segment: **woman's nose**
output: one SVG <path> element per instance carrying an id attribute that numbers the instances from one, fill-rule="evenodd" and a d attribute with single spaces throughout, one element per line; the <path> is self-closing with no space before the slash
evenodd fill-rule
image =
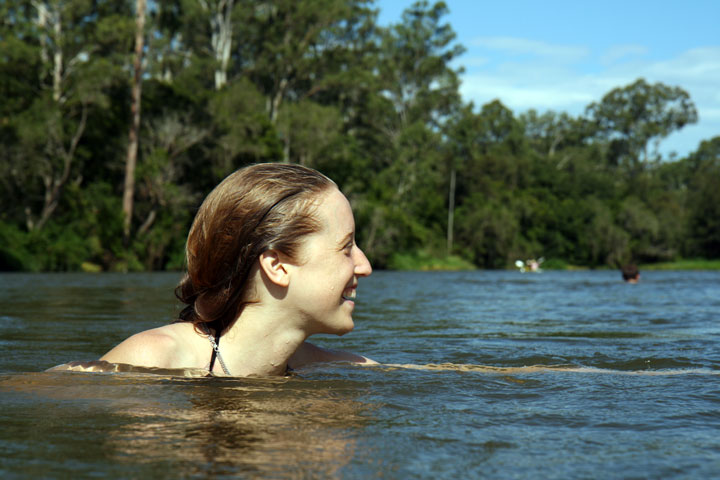
<path id="1" fill-rule="evenodd" d="M 358 276 L 369 276 L 372 272 L 372 268 L 370 263 L 364 253 L 360 248 L 356 246 L 355 249 L 355 274 Z"/>

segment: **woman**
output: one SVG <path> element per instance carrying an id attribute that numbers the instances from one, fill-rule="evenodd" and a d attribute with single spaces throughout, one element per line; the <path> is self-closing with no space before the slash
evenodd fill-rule
<path id="1" fill-rule="evenodd" d="M 215 375 L 282 375 L 291 369 L 315 362 L 341 361 L 376 363 L 364 357 L 345 352 L 326 350 L 305 342 L 309 336 L 319 333 L 345 334 L 353 329 L 352 311 L 359 278 L 370 275 L 372 269 L 365 255 L 355 243 L 355 224 L 349 203 L 331 180 L 318 172 L 298 165 L 280 164 L 257 164 L 240 169 L 226 178 L 210 193 L 201 206 L 190 229 L 186 247 L 187 274 L 176 289 L 176 295 L 186 305 L 177 322 L 131 336 L 104 355 L 102 361 L 148 367 L 171 368 L 203 368 Z"/>

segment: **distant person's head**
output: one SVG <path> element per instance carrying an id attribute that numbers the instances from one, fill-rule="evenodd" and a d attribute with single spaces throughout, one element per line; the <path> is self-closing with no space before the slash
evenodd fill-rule
<path id="1" fill-rule="evenodd" d="M 625 282 L 632 283 L 637 283 L 640 278 L 640 272 L 635 264 L 625 264 L 621 269 L 622 277 Z"/>
<path id="2" fill-rule="evenodd" d="M 175 291 L 178 298 L 187 305 L 180 315 L 180 319 L 193 322 L 196 326 L 206 324 L 219 332 L 228 327 L 249 303 L 253 303 L 249 279 L 259 259 L 265 252 L 272 251 L 288 259 L 297 260 L 309 236 L 327 228 L 326 212 L 321 207 L 325 199 L 344 202 L 345 211 L 352 217 L 349 205 L 332 180 L 313 169 L 294 164 L 257 164 L 242 168 L 227 177 L 207 196 L 196 215 L 188 236 L 186 248 L 187 274 Z M 358 263 L 364 263 L 361 274 L 369 274 L 370 266 L 362 252 L 355 245 L 353 236 L 353 259 Z M 320 217 L 319 210 L 326 216 Z"/>

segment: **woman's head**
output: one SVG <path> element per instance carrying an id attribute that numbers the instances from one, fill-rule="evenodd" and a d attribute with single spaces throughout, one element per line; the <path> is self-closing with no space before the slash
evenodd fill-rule
<path id="1" fill-rule="evenodd" d="M 276 250 L 292 258 L 296 258 L 304 237 L 319 230 L 321 226 L 314 214 L 317 198 L 337 186 L 330 179 L 315 170 L 293 164 L 257 164 L 242 168 L 227 177 L 209 194 L 200 207 L 189 233 L 186 248 L 187 274 L 176 290 L 176 296 L 188 306 L 179 314 L 182 320 L 191 321 L 195 324 L 206 323 L 220 331 L 231 325 L 247 301 L 245 297 L 248 286 L 248 277 L 255 262 L 262 253 L 268 250 Z"/>

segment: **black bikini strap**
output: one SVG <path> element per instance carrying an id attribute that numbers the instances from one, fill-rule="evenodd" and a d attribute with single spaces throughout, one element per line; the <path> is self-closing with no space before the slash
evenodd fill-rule
<path id="1" fill-rule="evenodd" d="M 214 371 L 213 370 L 214 364 L 217 357 L 217 353 L 215 349 L 213 347 L 210 363 L 208 370 L 210 372 Z M 215 336 L 215 344 L 219 346 L 220 336 L 220 332 L 221 331 L 217 330 Z"/>

